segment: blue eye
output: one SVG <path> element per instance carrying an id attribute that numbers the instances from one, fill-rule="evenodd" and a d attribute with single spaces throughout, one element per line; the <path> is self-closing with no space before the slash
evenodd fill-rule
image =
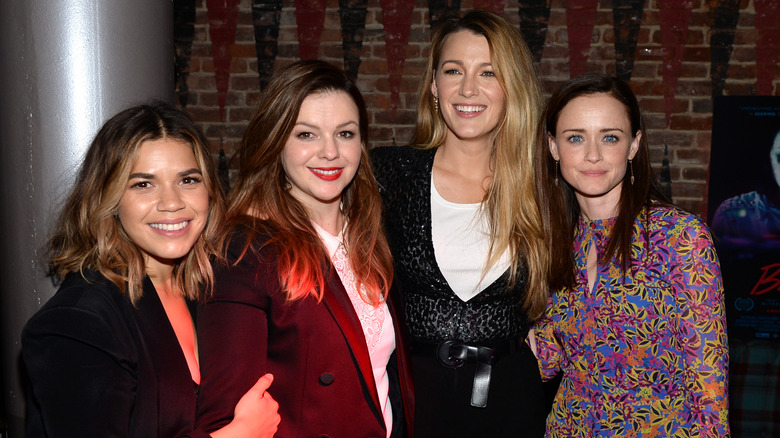
<path id="1" fill-rule="evenodd" d="M 447 69 L 442 72 L 446 75 L 451 75 L 460 74 L 460 71 L 457 69 Z"/>
<path id="2" fill-rule="evenodd" d="M 568 138 L 568 141 L 572 143 L 579 143 L 583 141 L 583 140 L 582 136 L 578 135 L 573 135 Z"/>
<path id="3" fill-rule="evenodd" d="M 610 143 L 614 143 L 619 141 L 618 137 L 614 135 L 608 135 L 604 137 L 604 141 Z"/>
<path id="4" fill-rule="evenodd" d="M 492 71 L 486 71 L 481 74 L 484 76 L 495 77 L 495 73 Z"/>

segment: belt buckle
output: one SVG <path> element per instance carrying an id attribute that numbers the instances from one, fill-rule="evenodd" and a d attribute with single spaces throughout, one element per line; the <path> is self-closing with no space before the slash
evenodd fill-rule
<path id="1" fill-rule="evenodd" d="M 436 355 L 441 364 L 447 367 L 453 368 L 457 368 L 462 366 L 466 360 L 474 361 L 476 365 L 471 397 L 470 404 L 474 407 L 482 408 L 486 407 L 489 391 L 491 376 L 494 349 L 487 347 L 467 345 L 458 340 L 449 339 L 440 343 L 436 351 Z"/>
<path id="2" fill-rule="evenodd" d="M 453 358 L 451 354 L 451 347 L 456 346 L 461 346 L 462 344 L 460 341 L 451 339 L 450 340 L 446 340 L 440 343 L 436 351 L 438 359 L 442 365 L 452 368 L 456 368 L 460 367 L 464 364 L 464 360 L 457 358 Z"/>

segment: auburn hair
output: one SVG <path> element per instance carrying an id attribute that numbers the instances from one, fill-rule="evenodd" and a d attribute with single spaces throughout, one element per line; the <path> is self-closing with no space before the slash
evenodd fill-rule
<path id="1" fill-rule="evenodd" d="M 349 261 L 357 281 L 358 290 L 365 286 L 364 301 L 376 305 L 384 300 L 392 282 L 392 258 L 382 229 L 381 202 L 377 184 L 372 172 L 367 151 L 368 137 L 367 111 L 361 93 L 349 77 L 340 69 L 326 62 L 317 60 L 301 60 L 290 65 L 274 76 L 262 93 L 257 111 L 251 120 L 234 159 L 238 162 L 238 180 L 229 197 L 227 223 L 221 240 L 224 247 L 237 228 L 245 226 L 249 231 L 242 256 L 251 248 L 256 251 L 252 243 L 259 232 L 269 236 L 263 247 L 274 248 L 281 287 L 289 301 L 301 299 L 311 295 L 318 300 L 322 298 L 329 258 L 306 209 L 291 193 L 282 162 L 283 151 L 297 120 L 302 103 L 309 96 L 322 93 L 347 93 L 358 108 L 360 134 L 362 149 L 357 174 L 342 194 L 341 207 L 346 219 L 345 238 Z"/>

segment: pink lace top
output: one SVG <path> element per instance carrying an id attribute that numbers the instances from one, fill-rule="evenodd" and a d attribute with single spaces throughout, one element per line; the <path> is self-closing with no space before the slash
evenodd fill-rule
<path id="1" fill-rule="evenodd" d="M 389 380 L 386 369 L 389 359 L 395 348 L 395 338 L 393 324 L 387 304 L 383 303 L 378 306 L 369 303 L 365 300 L 366 292 L 363 284 L 358 292 L 355 278 L 347 255 L 347 251 L 343 243 L 343 235 L 333 236 L 316 224 L 312 222 L 329 254 L 331 260 L 348 295 L 361 324 L 369 353 L 378 394 L 387 430 L 387 437 L 391 435 L 392 421 L 392 412 L 389 400 Z"/>

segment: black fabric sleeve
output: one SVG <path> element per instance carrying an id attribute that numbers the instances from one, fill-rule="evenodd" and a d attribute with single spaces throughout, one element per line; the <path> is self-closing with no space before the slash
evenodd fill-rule
<path id="1" fill-rule="evenodd" d="M 68 307 L 60 307 L 46 310 L 34 316 L 24 329 L 22 336 L 22 352 L 33 396 L 29 403 L 34 403 L 38 409 L 27 409 L 40 417 L 32 429 L 42 427 L 40 435 L 35 435 L 35 430 L 28 430 L 28 436 L 64 437 L 81 436 L 121 437 L 128 436 L 135 401 L 137 381 L 134 366 L 137 360 L 126 346 L 133 343 L 128 334 L 115 321 L 107 320 L 103 315 L 84 309 Z"/>

